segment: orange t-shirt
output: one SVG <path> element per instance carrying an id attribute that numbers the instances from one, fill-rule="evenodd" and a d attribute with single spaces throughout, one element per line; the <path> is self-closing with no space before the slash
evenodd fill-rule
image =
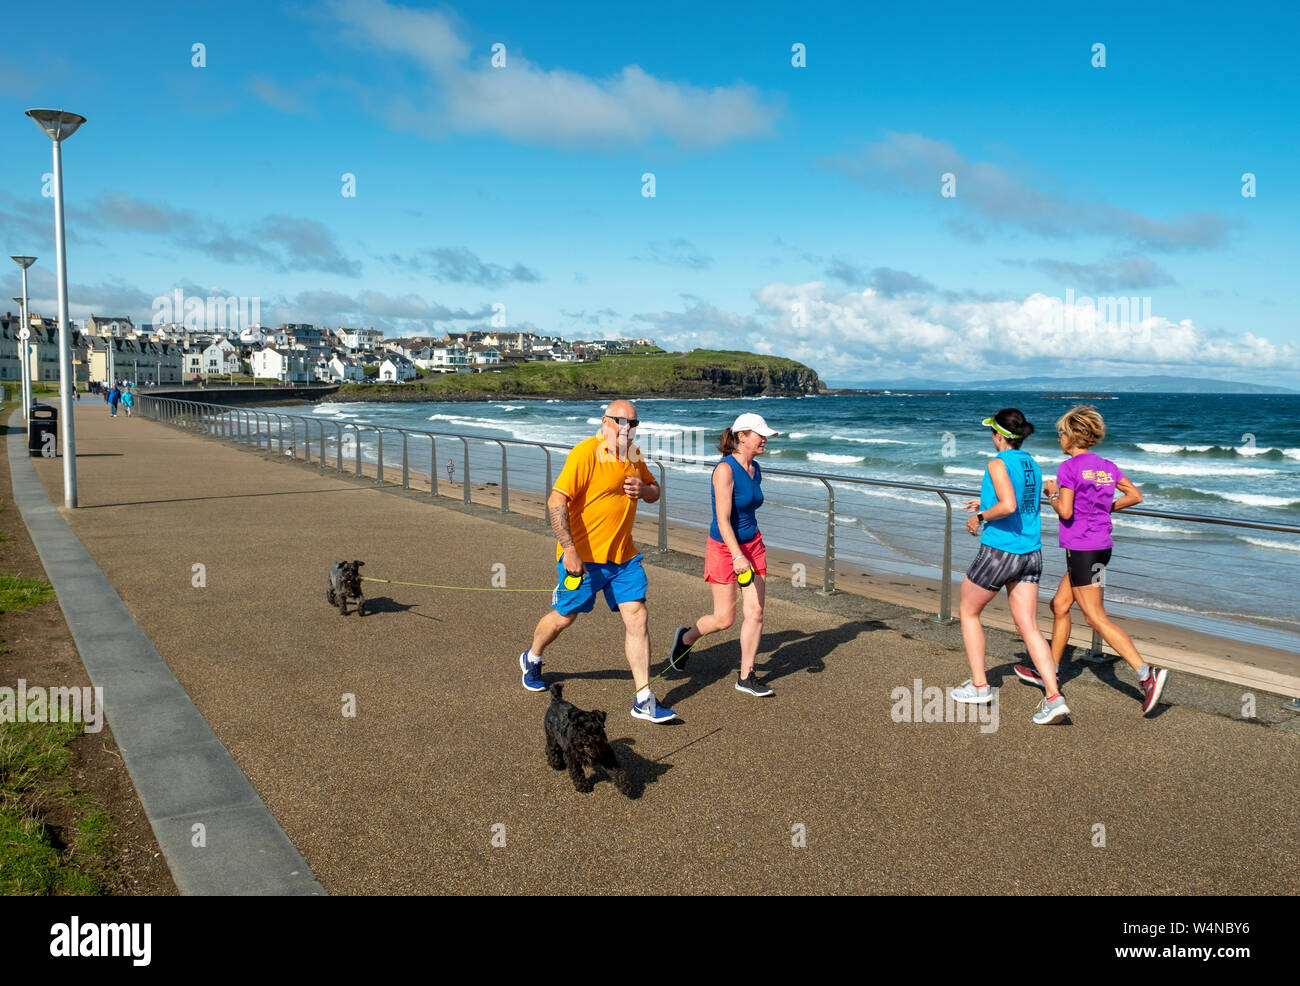
<path id="1" fill-rule="evenodd" d="M 629 444 L 627 462 L 618 461 L 615 452 L 606 445 L 603 435 L 598 434 L 578 444 L 569 454 L 554 487 L 568 496 L 569 521 L 575 547 L 584 562 L 622 564 L 637 555 L 631 536 L 638 501 L 630 499 L 623 491 L 624 479 L 634 476 L 649 484 L 654 480 L 635 445 Z M 557 543 L 557 561 L 562 557 L 563 547 Z"/>

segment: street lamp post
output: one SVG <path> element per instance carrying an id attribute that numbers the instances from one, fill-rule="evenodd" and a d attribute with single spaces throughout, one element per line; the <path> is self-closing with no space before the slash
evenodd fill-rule
<path id="1" fill-rule="evenodd" d="M 23 413 L 24 420 L 28 419 L 32 394 L 28 353 L 28 338 L 21 331 L 26 330 L 30 334 L 30 327 L 27 309 L 27 270 L 38 258 L 26 256 L 12 256 L 11 258 L 21 267 L 23 288 L 20 309 L 21 325 L 20 329 L 21 380 Z"/>
<path id="2" fill-rule="evenodd" d="M 77 507 L 75 431 L 73 423 L 72 389 L 75 385 L 72 375 L 68 305 L 61 145 L 63 141 L 74 134 L 87 119 L 79 115 L 58 110 L 33 109 L 26 112 L 53 142 L 53 169 L 55 188 L 55 229 L 59 322 L 59 352 L 63 457 L 64 497 L 66 508 L 73 509 Z"/>
<path id="3" fill-rule="evenodd" d="M 20 399 L 22 414 L 25 422 L 28 418 L 30 406 L 30 399 L 28 391 L 27 369 L 29 344 L 28 339 L 30 332 L 26 318 L 20 314 L 25 306 L 22 296 L 13 297 L 14 302 L 19 306 L 21 323 L 17 336 L 17 348 L 20 365 Z"/>

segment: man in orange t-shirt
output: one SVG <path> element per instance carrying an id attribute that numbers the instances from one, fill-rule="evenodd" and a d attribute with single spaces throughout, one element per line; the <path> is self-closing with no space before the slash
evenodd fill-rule
<path id="1" fill-rule="evenodd" d="M 646 602 L 647 580 L 631 537 L 637 502 L 655 503 L 662 493 L 631 439 L 638 424 L 634 405 L 618 399 L 607 406 L 598 434 L 573 447 L 548 499 L 548 514 L 557 539 L 557 584 L 552 596 L 552 609 L 537 623 L 531 647 L 519 656 L 524 687 L 532 692 L 547 690 L 541 672 L 543 650 L 582 613 L 593 611 L 597 593 L 602 591 L 611 610 L 619 613 L 624 622 L 626 655 L 638 691 L 630 715 L 660 724 L 676 717 L 672 710 L 659 706 L 648 685 L 650 650 Z"/>

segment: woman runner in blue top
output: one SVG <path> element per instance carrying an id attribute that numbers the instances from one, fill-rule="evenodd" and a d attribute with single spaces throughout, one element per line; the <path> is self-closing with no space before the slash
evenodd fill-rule
<path id="1" fill-rule="evenodd" d="M 713 613 L 700 618 L 693 627 L 677 627 L 670 653 L 670 665 L 683 669 L 688 651 L 702 636 L 732 627 L 738 590 L 743 593 L 743 620 L 740 634 L 741 666 L 735 689 L 759 697 L 769 697 L 774 693 L 757 679 L 753 669 L 761 634 L 765 593 L 765 550 L 755 515 L 762 503 L 761 470 L 756 459 L 764 450 L 768 438 L 777 435 L 758 414 L 744 413 L 722 434 L 718 447 L 725 457 L 714 469 L 711 493 L 713 518 L 705 554 L 705 578 L 711 585 L 714 603 Z"/>
<path id="2" fill-rule="evenodd" d="M 1045 724 L 1070 713 L 1058 688 L 1050 648 L 1038 627 L 1036 617 L 1041 566 L 1041 541 L 1040 502 L 1043 478 L 1037 462 L 1019 446 L 1035 430 L 1018 409 L 1004 409 L 982 423 L 990 428 L 997 455 L 990 460 L 982 481 L 981 498 L 966 501 L 968 533 L 977 536 L 984 525 L 980 548 L 961 586 L 960 613 L 962 634 L 972 677 L 951 692 L 954 702 L 986 704 L 995 698 L 987 680 L 985 664 L 985 636 L 979 619 L 983 610 L 1005 586 L 1014 622 L 1045 685 L 1045 697 L 1033 717 L 1036 724 Z"/>

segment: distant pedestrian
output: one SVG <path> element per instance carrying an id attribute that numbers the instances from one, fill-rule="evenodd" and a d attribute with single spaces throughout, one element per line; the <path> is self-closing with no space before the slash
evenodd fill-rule
<path id="1" fill-rule="evenodd" d="M 115 383 L 107 393 L 107 400 L 109 404 L 111 417 L 117 417 L 118 404 L 121 398 L 121 394 Z"/>
<path id="2" fill-rule="evenodd" d="M 446 468 L 449 482 L 454 482 L 454 476 L 455 468 L 453 459 L 449 458 L 446 464 Z"/>
<path id="3" fill-rule="evenodd" d="M 988 705 L 995 697 L 987 682 L 985 636 L 979 617 L 984 609 L 1005 586 L 1014 622 L 1044 683 L 1045 697 L 1032 717 L 1035 724 L 1046 724 L 1070 713 L 1058 687 L 1050 649 L 1038 626 L 1036 616 L 1042 564 L 1040 506 L 1042 483 L 1041 470 L 1034 458 L 1020 449 L 1022 443 L 1035 429 L 1018 409 L 1008 408 L 981 422 L 990 429 L 997 454 L 990 459 L 983 478 L 980 498 L 966 501 L 968 533 L 981 537 L 980 548 L 962 583 L 960 593 L 961 630 L 972 678 L 950 692 L 954 702 Z"/>
<path id="4" fill-rule="evenodd" d="M 121 400 L 123 406 L 127 417 L 131 417 L 133 404 L 135 399 L 132 391 L 129 385 L 122 395 Z"/>
<path id="5" fill-rule="evenodd" d="M 713 612 L 700 618 L 692 627 L 677 627 L 670 652 L 670 665 L 682 670 L 689 650 L 701 637 L 733 626 L 738 592 L 743 599 L 743 619 L 740 634 L 741 665 L 735 689 L 761 698 L 774 694 L 753 672 L 761 635 L 765 594 L 765 549 L 755 513 L 763 503 L 762 472 L 756 458 L 764 452 L 767 439 L 778 434 L 756 413 L 743 413 L 720 436 L 719 448 L 724 457 L 713 470 L 711 495 L 713 517 L 705 548 L 705 579 L 712 586 Z"/>
<path id="6" fill-rule="evenodd" d="M 1056 422 L 1060 446 L 1069 457 L 1058 469 L 1057 480 L 1043 483 L 1051 505 L 1060 518 L 1059 543 L 1066 551 L 1066 570 L 1052 603 L 1053 617 L 1052 657 L 1058 666 L 1070 637 L 1072 605 L 1077 602 L 1087 621 L 1136 673 L 1143 696 L 1143 715 L 1155 708 L 1167 681 L 1168 670 L 1147 665 L 1139 655 L 1130 637 L 1106 615 L 1103 603 L 1105 572 L 1113 550 L 1111 513 L 1142 503 L 1143 495 L 1115 464 L 1090 451 L 1105 438 L 1105 421 L 1094 407 L 1082 404 L 1071 409 Z M 1015 673 L 1024 682 L 1042 687 L 1041 677 L 1031 668 L 1016 666 Z"/>

